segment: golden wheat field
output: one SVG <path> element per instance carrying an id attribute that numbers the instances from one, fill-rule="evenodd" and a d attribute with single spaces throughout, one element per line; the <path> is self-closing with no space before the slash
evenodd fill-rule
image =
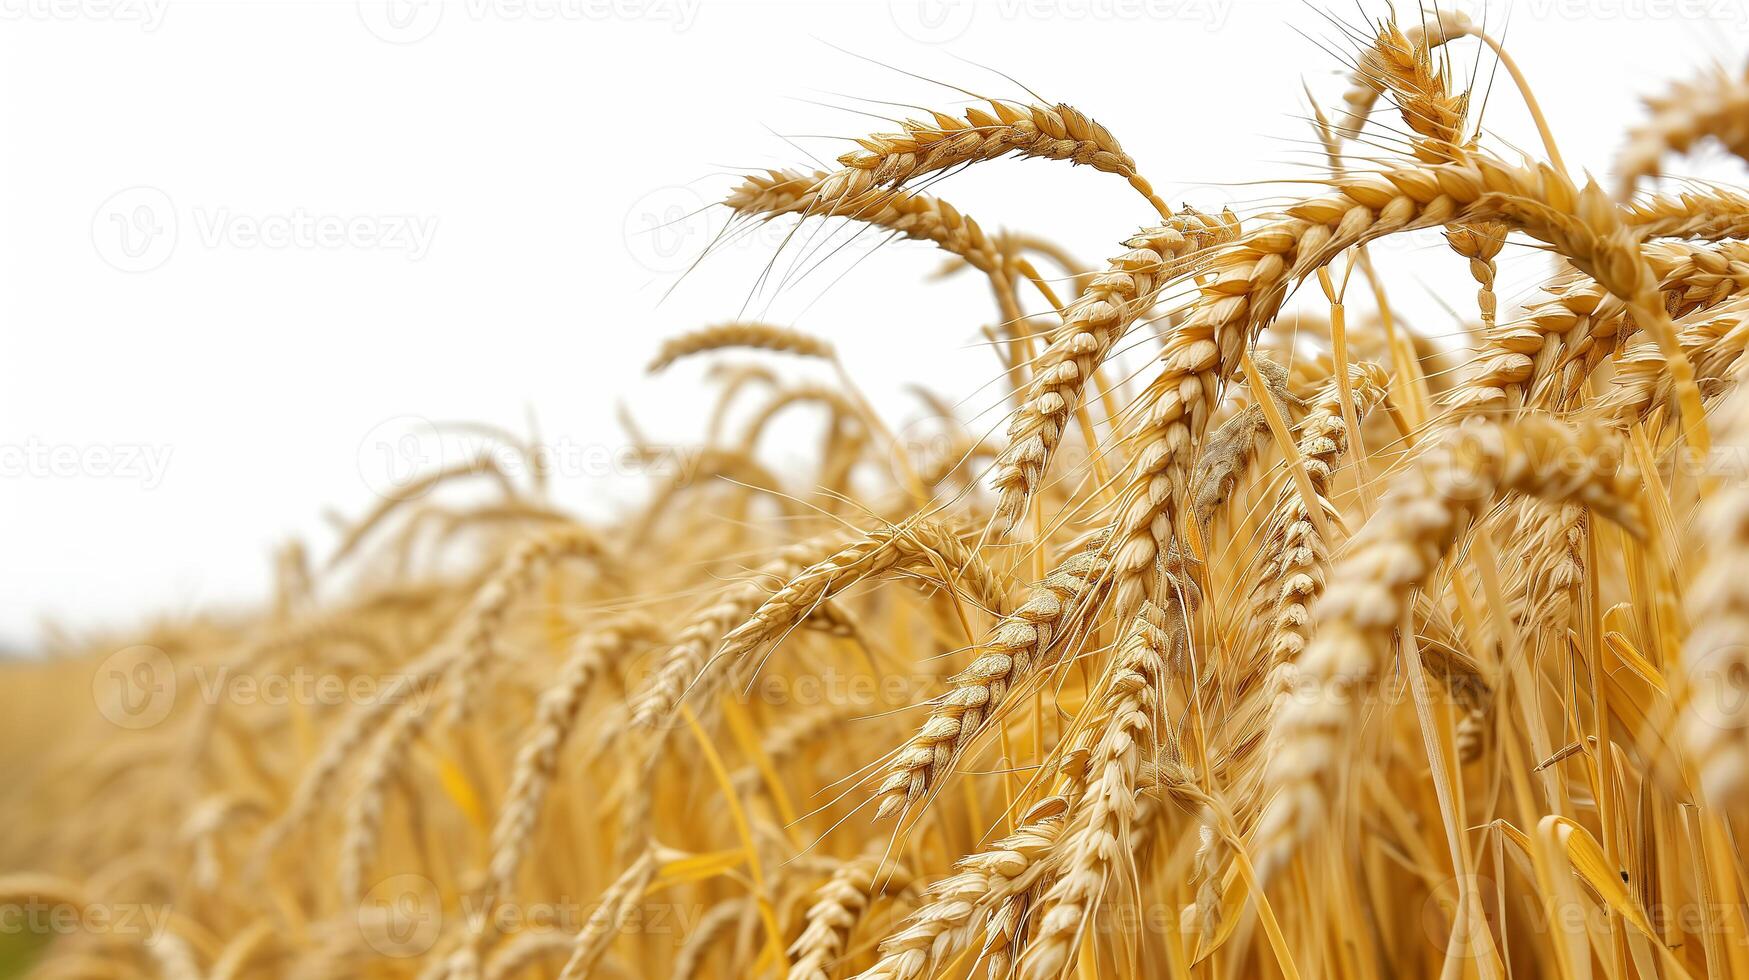
<path id="1" fill-rule="evenodd" d="M 1245 212 L 1167 201 L 1117 137 L 1085 107 L 1007 98 L 958 101 L 863 137 L 830 168 L 750 172 L 717 207 L 721 237 L 785 228 L 771 261 L 807 261 L 823 226 L 933 243 L 955 274 L 989 283 L 988 322 L 942 329 L 983 338 L 991 369 L 961 392 L 920 391 L 914 418 L 878 415 L 828 333 L 734 318 L 648 343 L 651 371 L 708 358 L 717 407 L 690 445 L 638 444 L 654 475 L 643 502 L 607 523 L 556 508 L 533 436 L 480 426 L 499 451 L 420 475 L 350 521 L 337 548 L 275 554 L 276 594 L 260 608 L 161 618 L 121 642 L 97 637 L 0 667 L 0 970 L 43 977 L 312 978 L 792 977 L 1749 978 L 1749 394 L 1735 389 L 1749 332 L 1749 192 L 1679 176 L 1695 149 L 1749 156 L 1749 76 L 1682 65 L 1621 128 L 1615 160 L 1564 161 L 1515 54 L 1487 24 L 1431 7 L 1421 14 L 1347 13 L 1329 55 L 1344 84 L 1265 107 L 1320 159 L 1300 198 Z M 998 157 L 1128 184 L 1132 209 L 1109 216 L 1110 256 L 1084 263 L 1034 228 L 981 225 L 943 197 Z M 1369 246 L 1424 229 L 1474 283 L 1442 299 L 1463 326 L 1446 340 L 1398 315 Z M 1490 97 L 1527 106 L 1541 141 L 1512 147 L 1487 136 L 1479 84 L 1498 75 Z M 824 419 L 803 471 L 771 461 L 774 419 Z M 1527 304 L 1498 302 L 1495 277 L 1506 260 L 1541 277 Z M 962 400 L 980 383 L 1007 402 L 994 426 L 964 418 Z"/>

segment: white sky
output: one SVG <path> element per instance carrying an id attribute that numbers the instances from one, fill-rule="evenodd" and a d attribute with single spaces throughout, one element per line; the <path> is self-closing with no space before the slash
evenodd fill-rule
<path id="1" fill-rule="evenodd" d="M 862 99 L 960 109 L 966 96 L 900 69 L 990 95 L 1025 97 L 993 68 L 1106 122 L 1173 204 L 1254 204 L 1272 192 L 1243 184 L 1307 172 L 1302 78 L 1327 106 L 1343 89 L 1331 47 L 1338 30 L 1306 3 L 1215 0 L 917 0 L 771 3 L 724 0 L 354 0 L 231 3 L 176 0 L 0 0 L 6 151 L 0 159 L 0 366 L 0 648 L 30 649 L 46 617 L 81 630 L 118 629 L 153 614 L 249 602 L 266 594 L 271 547 L 298 534 L 320 555 L 334 542 L 322 511 L 364 512 L 381 477 L 380 447 L 429 421 L 472 420 L 519 428 L 533 411 L 546 441 L 574 451 L 558 500 L 597 515 L 636 490 L 599 464 L 623 439 L 613 414 L 620 400 L 658 437 L 696 436 L 706 401 L 696 364 L 650 379 L 641 370 L 662 338 L 742 311 L 830 336 L 877 403 L 902 420 L 905 382 L 924 382 L 980 411 L 996 404 L 995 363 L 975 342 L 990 314 L 985 286 L 969 278 L 927 281 L 940 259 L 923 246 L 861 247 L 776 296 L 752 293 L 778 239 L 771 233 L 721 251 L 667 292 L 725 215 L 688 215 L 726 190 L 735 171 L 834 157 L 846 144 L 822 138 L 891 128 L 862 112 L 906 114 Z M 1506 41 L 1527 71 L 1570 165 L 1604 177 L 1639 96 L 1709 63 L 1741 64 L 1749 0 L 1525 0 L 1511 9 Z M 998 161 L 932 188 L 984 223 L 1046 233 L 1096 263 L 1150 214 L 1118 178 L 1044 161 Z M 1380 253 L 1399 304 L 1430 332 L 1451 330 L 1428 288 L 1462 303 L 1474 294 L 1461 262 L 1426 235 Z M 1537 146 L 1522 105 L 1501 74 L 1486 109 L 1496 146 Z M 1544 263 L 1525 249 L 1509 249 L 1501 298 L 1520 298 Z M 1350 24 L 1362 15 L 1346 0 L 1332 6 Z"/>

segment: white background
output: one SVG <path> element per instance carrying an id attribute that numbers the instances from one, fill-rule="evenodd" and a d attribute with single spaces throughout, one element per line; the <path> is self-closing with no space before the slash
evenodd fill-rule
<path id="1" fill-rule="evenodd" d="M 1024 99 L 1019 83 L 1106 122 L 1170 201 L 1251 210 L 1283 191 L 1244 182 L 1313 175 L 1301 80 L 1328 106 L 1343 88 L 1335 55 L 1355 48 L 1315 7 L 1296 2 L 1051 0 L 750 3 L 727 0 L 428 0 L 228 3 L 175 0 L 0 0 L 0 61 L 4 66 L 0 305 L 0 649 L 36 650 L 48 620 L 84 633 L 123 629 L 151 615 L 236 605 L 266 595 L 271 548 L 297 535 L 320 557 L 335 539 L 322 510 L 356 516 L 373 502 L 373 445 L 420 420 L 479 420 L 522 430 L 532 412 L 547 442 L 610 449 L 625 442 L 613 414 L 621 402 L 658 437 L 696 436 L 706 399 L 698 364 L 647 379 L 641 371 L 662 337 L 744 312 L 831 336 L 877 403 L 897 421 L 909 409 L 901 384 L 919 380 L 964 401 L 969 416 L 998 404 L 995 362 L 976 340 L 990 313 L 986 287 L 970 278 L 928 281 L 940 258 L 922 245 L 854 243 L 839 261 L 773 294 L 754 289 L 785 228 L 719 250 L 682 280 L 727 215 L 700 211 L 746 169 L 826 161 L 849 147 L 835 138 L 892 128 L 874 115 L 915 114 L 872 99 L 958 111 L 972 92 Z M 1571 167 L 1604 177 L 1639 96 L 1714 62 L 1741 67 L 1746 0 L 1531 0 L 1486 11 L 1530 75 Z M 932 188 L 984 223 L 1050 234 L 1094 262 L 1151 214 L 1118 178 L 1044 161 L 996 161 Z M 1461 303 L 1474 294 L 1460 261 L 1427 236 L 1381 252 L 1397 301 L 1428 333 L 1452 332 L 1430 289 Z M 600 516 L 636 494 L 637 481 L 585 463 L 560 476 L 559 500 Z M 1537 148 L 1525 111 L 1502 72 L 1486 105 L 1493 147 Z M 1525 247 L 1509 248 L 1501 298 L 1519 300 L 1545 263 Z M 1363 16 L 1345 0 L 1333 12 L 1352 26 Z M 1466 41 L 1457 59 L 1468 72 L 1477 46 Z"/>

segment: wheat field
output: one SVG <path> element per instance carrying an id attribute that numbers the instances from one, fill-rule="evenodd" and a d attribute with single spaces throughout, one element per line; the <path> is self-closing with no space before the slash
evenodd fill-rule
<path id="1" fill-rule="evenodd" d="M 347 521 L 337 547 L 276 553 L 276 594 L 260 608 L 158 618 L 126 638 L 88 637 L 0 667 L 0 972 L 45 977 L 294 978 L 791 977 L 1749 978 L 1749 530 L 1749 394 L 1735 389 L 1749 328 L 1749 195 L 1678 175 L 1697 149 L 1749 157 L 1749 76 L 1719 69 L 1681 75 L 1624 121 L 1615 160 L 1564 161 L 1510 48 L 1483 23 L 1432 9 L 1418 16 L 1344 21 L 1345 91 L 1295 93 L 1260 112 L 1302 112 L 1320 162 L 1298 198 L 1252 211 L 1169 203 L 1111 130 L 1078 107 L 1002 98 L 955 104 L 859 138 L 834 168 L 751 172 L 720 203 L 721 241 L 782 226 L 772 263 L 810 262 L 834 229 L 933 243 L 953 274 L 989 284 L 989 322 L 962 326 L 988 349 L 1000 420 L 967 418 L 964 392 L 918 391 L 914 416 L 879 415 L 825 331 L 736 319 L 649 343 L 651 371 L 708 359 L 716 407 L 689 446 L 631 438 L 652 479 L 646 498 L 616 521 L 591 523 L 553 505 L 537 436 L 478 426 L 497 451 L 421 474 Z M 1112 257 L 1089 265 L 1013 215 L 985 227 L 941 197 L 999 157 L 1127 184 L 1134 210 L 1111 217 Z M 1458 335 L 1398 317 L 1369 245 L 1426 230 L 1474 285 L 1447 297 Z M 1527 105 L 1541 144 L 1510 148 L 1487 137 L 1479 85 L 1499 72 L 1492 98 Z M 778 419 L 815 424 L 805 469 L 773 462 Z M 1499 303 L 1495 279 L 1507 261 L 1541 279 L 1526 303 Z"/>

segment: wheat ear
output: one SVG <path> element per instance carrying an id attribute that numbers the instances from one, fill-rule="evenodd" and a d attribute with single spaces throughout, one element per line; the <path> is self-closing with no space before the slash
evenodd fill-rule
<path id="1" fill-rule="evenodd" d="M 1687 690 L 1676 723 L 1676 736 L 1696 768 L 1703 798 L 1722 814 L 1740 810 L 1749 794 L 1749 702 L 1743 697 L 1749 681 L 1749 575 L 1744 575 L 1743 556 L 1749 553 L 1749 488 L 1740 481 L 1715 491 L 1701 506 L 1695 540 L 1706 541 L 1702 562 L 1683 598 L 1692 631 L 1683 646 L 1682 666 Z M 1718 412 L 1723 420 L 1720 442 L 1741 454 L 1749 444 L 1749 386 L 1742 385 L 1739 371 L 1739 386 Z"/>
<path id="2" fill-rule="evenodd" d="M 691 682 L 699 698 L 708 699 L 722 681 L 735 675 L 764 648 L 778 640 L 818 606 L 860 581 L 909 574 L 942 581 L 956 593 L 968 595 L 983 608 L 998 613 L 1006 610 L 1011 585 L 1006 576 L 999 575 L 966 545 L 957 531 L 936 521 L 914 519 L 898 526 L 877 530 L 805 569 L 771 595 L 742 623 L 723 637 L 719 650 Z"/>
<path id="3" fill-rule="evenodd" d="M 1624 206 L 1624 221 L 1641 239 L 1672 238 L 1713 241 L 1749 237 L 1749 195 L 1727 188 L 1713 187 L 1702 190 L 1687 190 L 1677 195 L 1659 195 L 1641 198 Z"/>
<path id="4" fill-rule="evenodd" d="M 1043 478 L 1073 413 L 1079 408 L 1097 371 L 1128 329 L 1152 309 L 1162 288 L 1198 267 L 1210 249 L 1233 240 L 1239 232 L 1238 220 L 1229 213 L 1214 217 L 1189 209 L 1158 226 L 1144 231 L 1123 243 L 1130 249 L 1112 260 L 1105 272 L 1095 277 L 1080 297 L 1063 310 L 1063 322 L 1054 332 L 1052 342 L 1036 363 L 1023 402 L 1008 428 L 1009 445 L 998 460 L 994 485 L 999 495 L 996 514 L 999 525 L 1010 526 L 1019 521 Z"/>
<path id="5" fill-rule="evenodd" d="M 1088 723 L 1093 739 L 1084 770 L 1085 787 L 1067 816 L 1067 829 L 1053 856 L 1064 868 L 1037 905 L 1047 910 L 1021 963 L 1021 976 L 1030 980 L 1047 980 L 1061 975 L 1074 951 L 1075 944 L 1115 875 L 1122 872 L 1135 847 L 1130 835 L 1135 822 L 1143 761 L 1157 750 L 1169 663 L 1182 653 L 1178 649 L 1186 640 L 1186 609 L 1164 610 L 1145 602 L 1109 672 Z"/>
<path id="6" fill-rule="evenodd" d="M 1313 610 L 1320 627 L 1297 665 L 1296 690 L 1277 708 L 1264 775 L 1266 799 L 1255 833 L 1258 875 L 1265 878 L 1279 870 L 1325 818 L 1355 725 L 1363 714 L 1356 700 L 1365 695 L 1385 658 L 1406 603 L 1428 581 L 1447 550 L 1499 494 L 1510 492 L 1581 503 L 1630 528 L 1637 528 L 1632 507 L 1635 475 L 1620 464 L 1621 450 L 1599 426 L 1571 427 L 1542 416 L 1528 416 L 1512 424 L 1477 424 L 1451 433 L 1398 480 L 1331 572 L 1331 586 Z"/>
<path id="7" fill-rule="evenodd" d="M 880 188 L 854 199 L 824 201 L 819 194 L 820 183 L 829 175 L 822 170 L 809 174 L 788 170 L 772 170 L 760 175 L 748 175 L 723 202 L 738 214 L 767 220 L 781 215 L 798 214 L 807 217 L 844 217 L 888 230 L 910 239 L 930 242 L 986 274 L 996 274 L 1006 266 L 1004 254 L 976 221 L 933 194 Z"/>
<path id="8" fill-rule="evenodd" d="M 874 898 L 880 893 L 901 890 L 910 883 L 911 876 L 905 868 L 876 853 L 852 859 L 835 870 L 830 879 L 816 890 L 806 914 L 806 926 L 788 952 L 794 957 L 787 980 L 827 980 L 830 970 L 844 953 L 852 933 Z"/>
<path id="9" fill-rule="evenodd" d="M 710 326 L 676 336 L 664 341 L 658 353 L 646 369 L 652 374 L 661 371 L 679 359 L 702 353 L 737 348 L 753 349 L 794 354 L 798 356 L 831 360 L 836 356 L 832 345 L 825 340 L 795 329 L 760 322 L 740 321 Z"/>
<path id="10" fill-rule="evenodd" d="M 1023 886 L 1018 881 L 1051 853 L 1061 837 L 1066 800 L 1051 797 L 1035 807 L 1019 829 L 982 850 L 958 859 L 953 873 L 929 886 L 929 901 L 906 919 L 904 926 L 879 944 L 880 960 L 858 976 L 860 980 L 911 980 L 931 974 L 963 948 L 989 908 Z"/>
<path id="11" fill-rule="evenodd" d="M 1284 486 L 1278 493 L 1263 547 L 1263 561 L 1259 583 L 1254 594 L 1270 634 L 1261 646 L 1270 664 L 1294 660 L 1302 653 L 1312 630 L 1310 607 L 1323 592 L 1330 551 L 1337 543 L 1324 540 L 1295 487 Z M 1336 514 L 1335 506 L 1327 499 L 1331 477 L 1349 448 L 1351 436 L 1344 418 L 1338 384 L 1330 382 L 1301 424 L 1299 450 L 1319 504 Z M 1387 397 L 1389 378 L 1383 368 L 1373 362 L 1359 361 L 1350 365 L 1350 382 L 1357 423 Z M 1252 671 L 1239 671 L 1239 677 L 1255 677 Z"/>
<path id="12" fill-rule="evenodd" d="M 663 849 L 652 846 L 628 867 L 603 894 L 594 911 L 573 941 L 572 953 L 559 974 L 559 980 L 583 980 L 606 951 L 618 931 L 626 921 L 632 907 L 653 880 L 660 864 L 670 855 Z"/>
<path id="13" fill-rule="evenodd" d="M 820 180 L 818 193 L 825 201 L 854 200 L 874 188 L 897 187 L 922 174 L 1008 155 L 1063 160 L 1124 177 L 1165 219 L 1173 214 L 1137 170 L 1135 163 L 1106 128 L 1072 107 L 1062 104 L 1046 107 L 991 100 L 988 111 L 972 107 L 961 118 L 935 112 L 930 121 L 905 120 L 900 132 L 870 135 L 857 140 L 862 148 L 839 156 L 842 168 Z"/>
<path id="14" fill-rule="evenodd" d="M 1115 609 L 1133 610 L 1149 586 L 1155 557 L 1174 535 L 1193 448 L 1202 435 L 1224 378 L 1238 362 L 1238 353 L 1278 311 L 1290 285 L 1327 263 L 1346 248 L 1413 228 L 1490 219 L 1505 220 L 1546 241 L 1617 295 L 1658 340 L 1669 362 L 1690 446 L 1703 450 L 1707 439 L 1691 364 L 1683 356 L 1653 276 L 1616 209 L 1593 183 L 1581 191 L 1553 168 L 1517 168 L 1478 154 L 1464 154 L 1460 163 L 1394 169 L 1378 175 L 1333 181 L 1335 194 L 1289 207 L 1286 218 L 1249 232 L 1218 255 L 1193 314 L 1167 339 L 1159 372 L 1150 383 L 1126 435 L 1133 447 L 1131 473 L 1114 511 Z"/>
<path id="15" fill-rule="evenodd" d="M 1667 152 L 1686 153 L 1696 141 L 1711 137 L 1737 156 L 1749 159 L 1749 74 L 1734 77 L 1716 69 L 1699 79 L 1676 84 L 1668 94 L 1645 100 L 1651 118 L 1630 131 L 1615 167 L 1620 184 L 1618 194 L 1624 200 L 1631 197 L 1639 180 L 1659 175 L 1663 155 Z"/>
<path id="16" fill-rule="evenodd" d="M 449 666 L 451 690 L 444 722 L 453 728 L 468 716 L 481 671 L 494 654 L 494 641 L 514 601 L 526 594 L 540 576 L 566 559 L 600 560 L 606 550 L 597 534 L 577 525 L 565 525 L 523 540 L 503 559 L 482 588 L 474 596 L 455 627 L 451 629 L 445 642 L 456 650 L 456 658 Z"/>
<path id="17" fill-rule="evenodd" d="M 1065 639 L 1073 634 L 1077 614 L 1098 601 L 1105 588 L 1110 564 L 1097 545 L 1075 555 L 1030 589 L 1020 605 L 996 624 L 979 648 L 979 658 L 951 681 L 953 689 L 936 700 L 930 716 L 888 765 L 885 777 L 876 790 L 877 818 L 892 816 L 916 807 L 951 770 L 961 753 L 996 713 L 1010 690 L 1060 655 Z"/>
<path id="18" fill-rule="evenodd" d="M 655 638 L 656 626 L 646 615 L 633 614 L 605 623 L 598 631 L 579 636 L 555 683 L 541 694 L 534 719 L 517 754 L 513 773 L 491 835 L 488 868 L 493 893 L 500 901 L 511 895 L 518 869 L 533 840 L 534 833 L 548 790 L 557 774 L 559 756 L 577 720 L 584 697 L 595 678 L 633 642 Z"/>
<path id="19" fill-rule="evenodd" d="M 635 727 L 656 728 L 664 726 L 677 709 L 688 688 L 701 673 L 711 652 L 716 649 L 725 634 L 743 621 L 774 591 L 769 582 L 785 582 L 800 569 L 834 550 L 842 538 L 835 535 L 787 548 L 749 579 L 730 585 L 713 596 L 709 603 L 691 617 L 656 664 L 649 681 L 632 702 L 629 721 Z"/>

